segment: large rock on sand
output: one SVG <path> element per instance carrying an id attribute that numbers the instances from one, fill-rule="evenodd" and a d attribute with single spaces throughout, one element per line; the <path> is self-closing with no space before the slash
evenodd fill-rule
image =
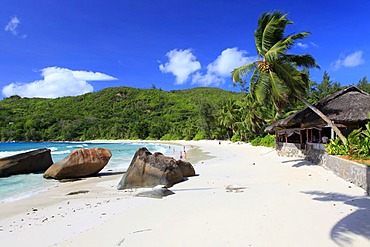
<path id="1" fill-rule="evenodd" d="M 18 154 L 12 156 L 6 157 L 0 159 L 0 177 L 3 177 L 20 174 L 25 174 L 32 173 L 43 172 L 50 167 L 53 163 L 50 149 L 40 149 Z"/>
<path id="2" fill-rule="evenodd" d="M 194 167 L 191 164 L 190 162 L 183 160 L 177 160 L 176 162 L 178 166 L 179 166 L 184 177 L 188 177 L 197 175 L 195 173 Z"/>
<path id="3" fill-rule="evenodd" d="M 85 177 L 97 174 L 99 172 L 106 166 L 109 161 L 112 154 L 110 150 L 102 148 L 98 148 L 84 149 L 75 149 L 71 154 L 62 160 L 53 164 L 44 174 L 44 178 L 54 178 L 59 180 L 62 179 L 76 178 Z"/>
<path id="4" fill-rule="evenodd" d="M 169 187 L 184 180 L 185 177 L 195 175 L 194 167 L 188 162 L 181 162 L 180 166 L 174 158 L 165 156 L 161 153 L 158 152 L 153 154 L 149 152 L 147 148 L 141 147 L 135 154 L 130 165 L 118 185 L 118 189 L 154 187 L 158 185 L 162 185 Z M 187 174 L 183 174 L 182 170 Z"/>

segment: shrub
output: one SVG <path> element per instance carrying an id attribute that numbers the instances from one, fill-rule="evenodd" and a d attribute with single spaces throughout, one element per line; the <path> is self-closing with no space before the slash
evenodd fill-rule
<path id="1" fill-rule="evenodd" d="M 163 135 L 160 139 L 161 140 L 167 141 L 165 140 L 171 140 L 171 135 L 167 133 L 168 134 Z"/>
<path id="2" fill-rule="evenodd" d="M 242 139 L 239 133 L 236 133 L 232 136 L 231 141 L 233 142 L 237 142 L 242 140 Z"/>
<path id="3" fill-rule="evenodd" d="M 203 140 L 208 138 L 205 137 L 207 136 L 205 132 L 203 131 L 198 131 L 198 133 L 194 136 L 193 140 L 197 140 L 195 141 L 199 140 Z"/>
<path id="4" fill-rule="evenodd" d="M 326 146 L 325 150 L 328 154 L 333 155 L 349 155 L 349 151 L 348 147 L 343 144 L 341 140 L 337 137 L 335 139 L 331 140 L 330 141 Z"/>
<path id="5" fill-rule="evenodd" d="M 256 137 L 252 140 L 251 140 L 250 144 L 251 142 L 251 145 L 255 146 L 259 146 L 260 140 L 261 142 L 261 137 L 258 136 Z"/>
<path id="6" fill-rule="evenodd" d="M 260 146 L 271 147 L 275 147 L 275 139 L 276 139 L 275 135 L 269 135 L 269 134 L 265 136 L 261 139 L 260 144 Z"/>
<path id="7" fill-rule="evenodd" d="M 257 137 L 250 141 L 251 145 L 256 146 L 274 147 L 275 145 L 275 135 L 269 135 L 269 134 L 265 136 L 261 138 L 262 137 Z"/>
<path id="8" fill-rule="evenodd" d="M 165 140 L 163 141 L 170 140 L 181 140 L 182 138 L 181 136 L 174 134 L 170 134 L 168 133 L 166 134 L 159 139 L 161 140 Z"/>

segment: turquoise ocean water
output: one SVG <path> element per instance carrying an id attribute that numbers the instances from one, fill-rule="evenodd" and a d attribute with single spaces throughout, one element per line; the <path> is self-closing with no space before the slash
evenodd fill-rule
<path id="1" fill-rule="evenodd" d="M 169 150 L 169 145 L 152 143 L 103 143 L 75 142 L 48 142 L 30 143 L 24 142 L 20 143 L 16 142 L 8 143 L 0 143 L 0 158 L 9 156 L 28 151 L 43 148 L 50 148 L 53 161 L 56 162 L 66 157 L 74 150 L 80 148 L 90 148 L 97 147 L 109 149 L 112 153 L 112 156 L 109 162 L 102 172 L 107 173 L 113 173 L 125 171 L 129 165 L 134 154 L 139 148 L 144 146 L 148 148 L 150 152 L 161 152 L 166 155 L 170 156 L 173 155 L 173 146 Z M 35 194 L 43 191 L 51 187 L 55 186 L 60 183 L 54 180 L 44 179 L 42 173 L 40 174 L 36 174 L 16 175 L 4 178 L 0 178 L 0 202 L 11 201 L 31 196 Z"/>

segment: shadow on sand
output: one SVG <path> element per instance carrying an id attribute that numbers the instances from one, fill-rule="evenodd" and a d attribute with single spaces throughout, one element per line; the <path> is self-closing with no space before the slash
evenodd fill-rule
<path id="1" fill-rule="evenodd" d="M 102 177 L 116 175 L 120 175 L 120 174 L 122 175 L 126 172 L 120 171 L 122 172 L 113 172 L 110 171 L 106 172 L 101 172 L 97 174 L 92 176 L 93 177 Z"/>
<path id="2" fill-rule="evenodd" d="M 293 167 L 298 168 L 304 166 L 313 166 L 317 165 L 307 160 L 303 159 L 293 159 L 295 160 L 290 160 L 282 161 L 282 163 L 297 163 L 292 166 Z"/>
<path id="3" fill-rule="evenodd" d="M 337 193 L 329 193 L 318 191 L 308 191 L 303 193 L 315 196 L 317 196 L 312 199 L 319 201 L 325 201 L 342 202 L 347 205 L 350 205 L 356 207 L 354 211 L 346 216 L 334 225 L 332 229 L 330 234 L 333 241 L 342 246 L 352 246 L 351 234 L 359 235 L 369 240 L 370 240 L 370 199 L 368 196 L 354 197 L 343 194 Z"/>
<path id="4" fill-rule="evenodd" d="M 191 188 L 189 189 L 172 189 L 172 191 L 197 191 L 208 190 L 212 190 L 217 188 Z"/>

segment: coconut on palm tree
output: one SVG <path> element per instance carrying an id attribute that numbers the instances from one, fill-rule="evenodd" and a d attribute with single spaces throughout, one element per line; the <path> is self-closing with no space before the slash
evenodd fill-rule
<path id="1" fill-rule="evenodd" d="M 245 87 L 246 82 L 245 77 L 250 76 L 249 88 L 250 92 L 258 102 L 263 102 L 266 100 L 270 101 L 278 110 L 298 99 L 302 102 L 323 119 L 337 134 L 345 145 L 347 141 L 338 128 L 333 124 L 331 120 L 304 98 L 310 85 L 309 77 L 305 70 L 309 68 L 319 68 L 314 58 L 308 54 L 300 55 L 292 54 L 288 54 L 288 50 L 293 47 L 296 41 L 307 37 L 311 33 L 307 32 L 302 32 L 285 36 L 284 32 L 287 26 L 294 23 L 287 19 L 287 15 L 279 11 L 263 13 L 258 21 L 258 26 L 254 34 L 258 57 L 257 61 L 251 63 L 237 68 L 232 73 L 233 83 Z"/>

